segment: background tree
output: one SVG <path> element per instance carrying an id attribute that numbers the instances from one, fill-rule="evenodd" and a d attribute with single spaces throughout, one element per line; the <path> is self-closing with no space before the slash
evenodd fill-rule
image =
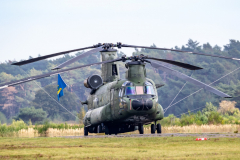
<path id="1" fill-rule="evenodd" d="M 0 125 L 6 123 L 7 123 L 7 119 L 5 115 L 1 112 L 0 113 Z"/>
<path id="2" fill-rule="evenodd" d="M 33 107 L 29 108 L 22 108 L 21 107 L 20 112 L 17 117 L 13 118 L 16 120 L 20 120 L 20 119 L 24 121 L 26 123 L 30 122 L 34 124 L 37 123 L 43 123 L 43 122 L 46 118 L 47 117 L 47 113 L 41 109 L 36 109 Z M 30 123 L 29 125 L 31 125 Z"/>
<path id="3" fill-rule="evenodd" d="M 208 117 L 209 116 L 211 112 L 216 112 L 217 111 L 217 107 L 215 106 L 210 102 L 206 102 L 206 106 L 205 107 L 202 111 L 202 113 Z"/>
<path id="4" fill-rule="evenodd" d="M 51 77 L 38 80 L 34 82 L 30 82 L 14 86 L 15 89 L 8 89 L 0 90 L 0 110 L 8 119 L 18 114 L 20 108 L 24 108 L 33 106 L 32 103 L 37 103 L 36 94 L 45 101 L 39 101 L 39 104 L 33 104 L 38 108 L 42 108 L 48 112 L 50 118 L 59 117 L 63 120 L 70 119 L 74 119 L 74 117 L 52 101 L 45 93 L 39 94 L 39 87 L 34 83 L 36 82 L 42 87 L 57 83 L 57 76 L 51 76 Z M 192 64 L 204 68 L 203 70 L 199 70 L 194 72 L 168 64 L 163 64 L 169 67 L 177 70 L 188 75 L 193 73 L 192 77 L 208 84 L 235 69 L 240 65 L 239 61 L 228 60 L 184 53 L 145 49 L 136 49 L 133 55 L 138 55 L 143 54 L 161 58 L 165 58 Z M 11 65 L 10 60 L 0 64 L 0 83 L 3 83 L 27 77 L 29 75 L 36 75 L 53 71 L 50 69 L 84 52 L 79 52 L 76 54 L 67 54 L 62 57 L 51 60 L 43 60 L 19 67 Z M 60 102 L 62 103 L 73 112 L 79 112 L 80 106 L 78 98 L 84 102 L 91 91 L 83 86 L 83 80 L 93 74 L 100 74 L 100 65 L 98 65 L 75 70 L 61 74 L 68 86 L 65 90 L 75 96 L 75 100 L 70 102 L 67 100 L 63 102 L 64 96 Z M 168 107 L 172 100 L 186 81 L 184 81 L 174 76 L 160 70 L 154 69 L 147 63 L 147 76 L 152 79 L 157 83 L 163 83 L 166 85 L 158 89 L 159 102 L 164 108 Z M 195 40 L 189 39 L 186 45 L 181 47 L 175 46 L 176 49 L 199 52 L 203 53 L 240 58 L 240 42 L 236 40 L 231 40 L 223 47 L 223 51 L 218 45 L 212 46 L 211 44 L 207 43 L 201 45 Z M 219 102 L 221 102 L 222 98 L 207 91 L 202 90 L 202 91 L 188 98 L 174 106 L 169 108 L 165 114 L 165 115 L 172 114 L 178 115 L 187 111 L 204 106 L 206 102 L 211 102 L 214 106 L 218 106 Z M 222 91 L 232 96 L 233 96 L 232 101 L 236 101 L 236 107 L 240 109 L 240 72 L 236 72 L 224 78 L 220 81 L 211 85 Z M 99 62 L 100 60 L 100 54 L 96 53 L 78 61 L 65 68 L 67 68 L 83 64 Z M 199 88 L 189 83 L 187 84 L 174 102 L 174 103 L 199 89 Z M 126 69 L 123 63 L 120 63 L 120 74 L 122 79 L 124 79 Z M 52 87 L 52 92 L 48 91 L 52 96 L 56 96 L 56 88 Z M 124 53 L 118 51 L 118 56 L 122 56 Z M 154 43 L 152 46 L 157 47 Z M 52 110 L 49 106 L 54 107 Z M 69 103 L 75 103 L 73 105 Z"/>
<path id="5" fill-rule="evenodd" d="M 42 90 L 38 90 L 36 93 L 35 98 L 32 103 L 33 106 L 38 109 L 40 108 L 47 112 L 48 116 L 47 117 L 52 119 L 52 120 L 59 115 L 66 121 L 71 120 L 75 120 L 75 117 L 68 113 L 69 110 L 71 112 L 80 110 L 80 105 L 75 94 L 71 93 L 66 89 L 64 89 L 64 96 L 60 98 L 59 104 L 60 102 L 68 111 L 63 108 L 58 104 Z M 51 84 L 53 85 L 49 85 L 44 88 L 48 93 L 50 95 L 56 100 L 58 101 L 57 96 L 57 85 L 55 84 Z"/>
<path id="6" fill-rule="evenodd" d="M 219 113 L 223 114 L 232 115 L 236 114 L 237 115 L 240 113 L 238 108 L 235 108 L 236 102 L 234 101 L 221 101 L 220 105 L 219 103 L 220 106 L 218 110 Z"/>

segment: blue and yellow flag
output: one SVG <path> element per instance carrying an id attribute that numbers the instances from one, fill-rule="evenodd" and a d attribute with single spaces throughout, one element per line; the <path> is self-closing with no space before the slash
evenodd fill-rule
<path id="1" fill-rule="evenodd" d="M 64 95 L 63 90 L 67 85 L 65 83 L 62 79 L 59 73 L 58 76 L 58 93 L 57 91 L 58 101 L 60 98 L 61 97 Z"/>

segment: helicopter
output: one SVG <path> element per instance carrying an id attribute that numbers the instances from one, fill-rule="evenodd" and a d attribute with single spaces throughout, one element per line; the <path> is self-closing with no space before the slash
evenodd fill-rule
<path id="1" fill-rule="evenodd" d="M 63 63 L 52 69 L 55 71 L 52 72 L 30 77 L 15 81 L 2 84 L 0 84 L 0 89 L 43 78 L 77 69 L 97 65 L 101 65 L 101 75 L 92 75 L 84 80 L 84 87 L 91 89 L 90 94 L 85 101 L 81 101 L 81 105 L 87 105 L 88 109 L 84 118 L 83 117 L 84 131 L 84 136 L 88 136 L 89 133 L 104 133 L 107 135 L 123 133 L 138 130 L 140 134 L 144 134 L 143 125 L 151 124 L 151 133 L 153 134 L 157 133 L 162 134 L 161 124 L 156 122 L 164 118 L 164 113 L 163 108 L 158 101 L 158 95 L 157 90 L 165 85 L 163 84 L 155 84 L 153 80 L 147 78 L 147 75 L 145 66 L 149 63 L 152 67 L 163 71 L 178 77 L 199 87 L 209 91 L 223 98 L 230 98 L 232 97 L 206 84 L 157 62 L 163 62 L 190 70 L 199 70 L 203 68 L 182 62 L 142 55 L 128 57 L 124 54 L 121 58 L 117 57 L 117 50 L 113 48 L 121 49 L 122 47 L 141 48 L 172 51 L 200 55 L 236 60 L 240 60 L 240 59 L 236 58 L 186 51 L 174 49 L 141 46 L 122 44 L 120 41 L 115 44 L 111 43 L 99 43 L 95 45 L 83 48 L 60 52 L 13 63 L 11 64 L 19 66 L 45 59 L 68 53 L 87 49 L 91 49 Z M 83 65 L 65 69 L 61 69 L 79 60 L 96 52 L 101 52 L 101 62 Z M 127 68 L 124 79 L 120 79 L 119 62 L 125 63 L 125 67 Z"/>

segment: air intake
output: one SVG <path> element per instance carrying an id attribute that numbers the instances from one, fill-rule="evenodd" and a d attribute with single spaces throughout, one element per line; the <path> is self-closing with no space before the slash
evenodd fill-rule
<path id="1" fill-rule="evenodd" d="M 84 85 L 86 88 L 90 88 L 94 90 L 98 89 L 103 83 L 103 81 L 101 77 L 102 76 L 97 75 L 93 75 L 89 77 L 84 81 Z"/>

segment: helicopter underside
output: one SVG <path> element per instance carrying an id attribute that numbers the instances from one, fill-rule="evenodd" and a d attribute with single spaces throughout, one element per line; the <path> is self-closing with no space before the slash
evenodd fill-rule
<path id="1" fill-rule="evenodd" d="M 154 120 L 149 118 L 148 117 L 147 115 L 139 116 L 137 116 L 135 115 L 121 121 L 115 121 L 102 123 L 98 125 L 93 125 L 88 127 L 88 132 L 91 133 L 105 133 L 106 135 L 111 134 L 115 134 L 128 132 L 132 132 L 136 130 L 139 130 L 140 127 L 144 125 L 150 124 L 155 121 Z"/>

